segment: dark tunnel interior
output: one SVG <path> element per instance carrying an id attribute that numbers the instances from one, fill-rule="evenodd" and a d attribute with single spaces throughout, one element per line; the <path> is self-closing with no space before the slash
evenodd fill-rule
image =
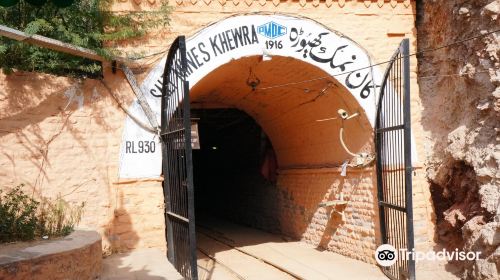
<path id="1" fill-rule="evenodd" d="M 198 125 L 200 149 L 193 149 L 194 184 L 195 190 L 195 212 L 197 224 L 201 224 L 210 217 L 214 217 L 272 232 L 280 232 L 278 216 L 278 190 L 276 186 L 277 168 L 277 160 L 271 142 L 258 124 L 253 118 L 244 112 L 236 109 L 194 109 L 191 113 L 193 119 Z"/>

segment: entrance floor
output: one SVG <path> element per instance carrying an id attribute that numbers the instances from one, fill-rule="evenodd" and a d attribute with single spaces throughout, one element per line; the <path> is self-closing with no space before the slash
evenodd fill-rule
<path id="1" fill-rule="evenodd" d="M 251 279 L 262 280 L 271 279 L 275 280 L 286 279 L 340 279 L 383 280 L 387 279 L 377 267 L 330 252 L 318 250 L 313 246 L 297 241 L 290 241 L 279 235 L 273 234 L 210 217 L 198 217 L 197 225 L 198 269 L 199 280 L 205 280 L 212 279 L 216 280 Z M 117 254 L 104 259 L 103 280 L 127 279 L 161 280 L 159 279 L 176 280 L 183 279 L 168 261 L 164 252 L 158 249 L 143 249 L 124 254 Z"/>
<path id="2" fill-rule="evenodd" d="M 290 241 L 279 235 L 269 233 L 256 229 L 239 225 L 223 220 L 210 217 L 198 217 L 197 226 L 198 270 L 199 280 L 268 279 L 343 279 L 378 280 L 387 279 L 376 266 L 348 258 L 338 254 L 326 251 L 321 251 L 311 245 L 296 241 Z M 102 280 L 179 280 L 184 279 L 168 261 L 164 251 L 155 248 L 137 250 L 123 254 L 115 254 L 103 260 L 103 269 Z M 456 280 L 460 279 L 447 269 L 445 264 L 431 263 L 419 263 L 417 267 L 418 279 Z"/>
<path id="3" fill-rule="evenodd" d="M 388 279 L 382 273 L 378 267 L 342 256 L 331 252 L 319 250 L 314 246 L 297 241 L 291 241 L 278 235 L 247 227 L 211 217 L 199 217 L 197 221 L 198 261 L 200 279 L 313 279 L 317 280 L 324 279 Z"/>

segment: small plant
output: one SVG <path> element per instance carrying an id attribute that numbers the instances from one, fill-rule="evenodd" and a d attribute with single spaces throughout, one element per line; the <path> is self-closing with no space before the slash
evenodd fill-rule
<path id="1" fill-rule="evenodd" d="M 85 203 L 83 201 L 80 205 L 74 206 L 62 199 L 59 194 L 55 201 L 51 201 L 45 198 L 42 198 L 38 216 L 38 227 L 40 236 L 64 236 L 70 234 L 74 228 L 80 221 Z"/>
<path id="2" fill-rule="evenodd" d="M 79 205 L 73 205 L 65 201 L 60 195 L 54 200 L 42 197 L 38 200 L 34 199 L 23 192 L 24 185 L 20 185 L 5 193 L 0 190 L 0 243 L 32 240 L 38 237 L 47 236 L 54 237 L 67 235 L 71 233 L 76 225 L 80 222 L 84 206 L 83 202 Z"/>

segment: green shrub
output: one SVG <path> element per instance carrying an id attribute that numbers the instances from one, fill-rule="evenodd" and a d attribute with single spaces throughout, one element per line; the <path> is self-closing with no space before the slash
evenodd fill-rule
<path id="1" fill-rule="evenodd" d="M 10 242 L 18 240 L 30 240 L 34 238 L 38 220 L 37 217 L 37 211 L 39 203 L 25 194 L 22 190 L 23 185 L 19 185 L 11 190 L 4 195 L 0 189 L 0 242 Z"/>
<path id="2" fill-rule="evenodd" d="M 83 213 L 84 203 L 77 205 L 73 205 L 65 201 L 60 195 L 54 200 L 42 197 L 38 200 L 31 197 L 24 193 L 23 189 L 24 185 L 20 185 L 5 193 L 0 190 L 0 243 L 18 241 L 23 241 L 32 240 L 38 237 L 46 236 L 53 237 L 69 235 L 80 221 Z"/>
<path id="3" fill-rule="evenodd" d="M 148 11 L 112 12 L 111 7 L 115 0 L 79 0 L 64 8 L 59 7 L 50 1 L 41 6 L 34 6 L 22 0 L 12 7 L 0 7 L 0 24 L 23 31 L 29 34 L 37 34 L 82 47 L 90 49 L 107 58 L 117 55 L 123 56 L 118 47 L 124 40 L 140 38 L 155 28 L 167 26 L 169 22 L 170 7 L 167 0 L 160 0 L 156 10 Z M 58 75 L 76 77 L 95 77 L 100 75 L 102 68 L 101 63 L 87 59 L 16 41 L 0 36 L 0 67 L 7 75 L 15 70 L 43 72 Z M 132 56 L 139 55 L 133 52 Z"/>

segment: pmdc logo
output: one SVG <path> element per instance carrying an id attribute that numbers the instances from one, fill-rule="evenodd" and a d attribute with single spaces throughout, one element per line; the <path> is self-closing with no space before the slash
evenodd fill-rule
<path id="1" fill-rule="evenodd" d="M 276 38 L 287 34 L 287 29 L 286 27 L 276 23 L 272 21 L 271 21 L 257 27 L 257 32 L 261 35 L 266 37 L 270 39 L 274 39 Z"/>
<path id="2" fill-rule="evenodd" d="M 376 249 L 375 254 L 375 259 L 378 264 L 382 266 L 387 267 L 393 265 L 397 260 L 398 255 L 397 252 L 396 248 L 389 244 L 382 244 Z"/>

